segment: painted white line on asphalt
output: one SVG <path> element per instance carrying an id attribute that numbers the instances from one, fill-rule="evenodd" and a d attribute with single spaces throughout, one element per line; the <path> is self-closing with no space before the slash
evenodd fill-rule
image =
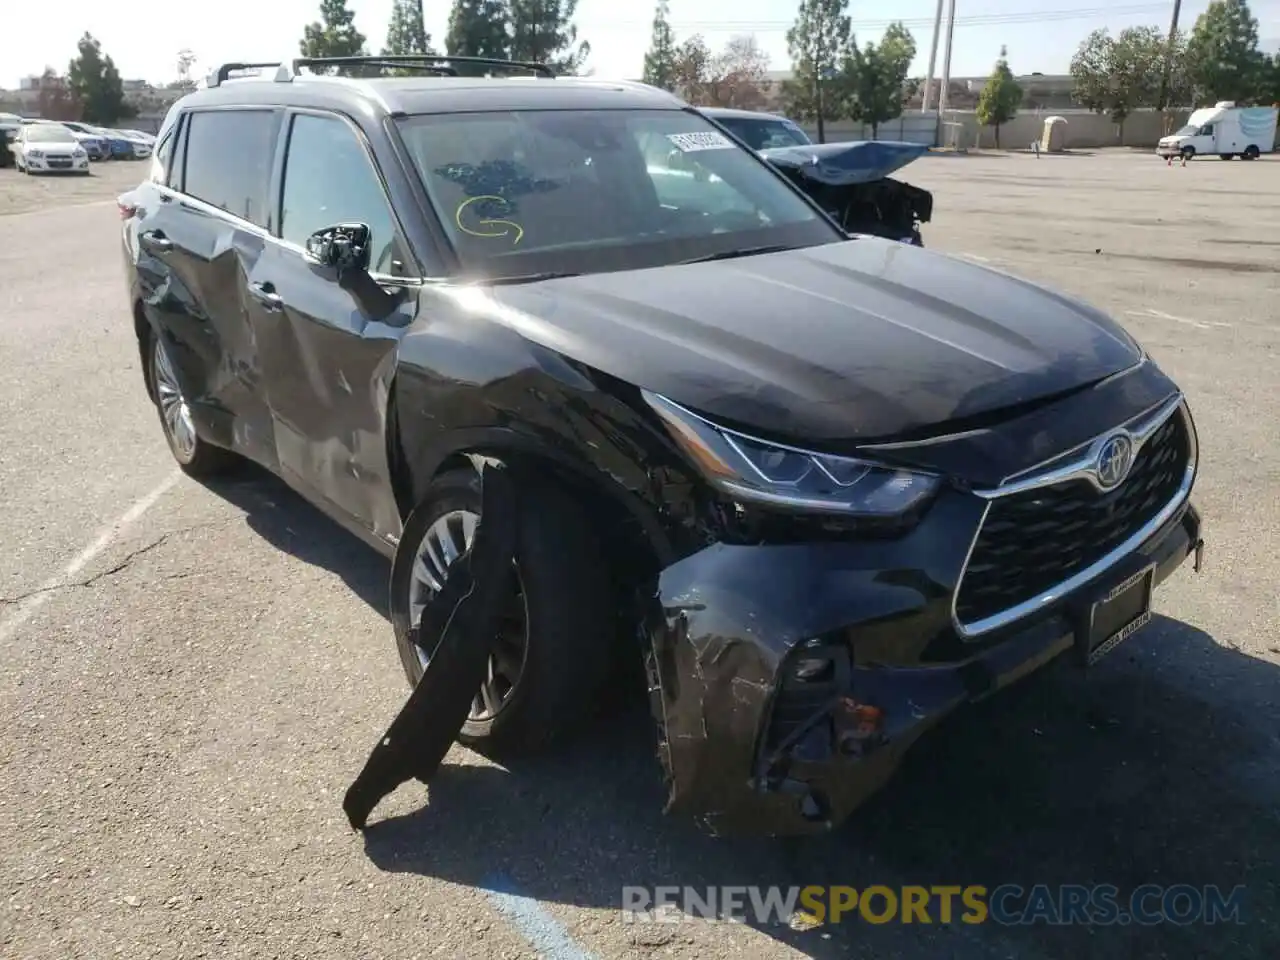
<path id="1" fill-rule="evenodd" d="M 0 643 L 5 642 L 35 614 L 52 597 L 56 588 L 71 580 L 174 486 L 182 475 L 176 469 L 156 487 L 132 505 L 128 510 L 115 520 L 99 530 L 92 542 L 82 550 L 54 577 L 49 579 L 23 601 L 19 602 L 14 610 L 0 621 Z"/>
<path id="2" fill-rule="evenodd" d="M 1232 327 L 1231 323 L 1216 321 L 1200 321 L 1177 316 L 1161 311 L 1149 308 L 1141 310 L 1126 310 L 1126 315 L 1142 317 L 1149 319 L 1158 319 L 1171 321 L 1201 329 L 1228 328 Z"/>
<path id="3" fill-rule="evenodd" d="M 594 955 L 582 948 L 572 937 L 568 930 L 535 899 L 520 894 L 506 877 L 498 877 L 487 880 L 485 892 L 496 911 L 512 924 L 536 950 L 538 955 L 546 960 L 595 960 Z"/>

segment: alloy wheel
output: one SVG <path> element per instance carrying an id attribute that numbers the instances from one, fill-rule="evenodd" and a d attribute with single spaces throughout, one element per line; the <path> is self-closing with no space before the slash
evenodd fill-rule
<path id="1" fill-rule="evenodd" d="M 516 568 L 516 587 L 500 614 L 498 631 L 489 660 L 485 679 L 472 704 L 468 719 L 472 722 L 492 720 L 510 698 L 520 680 L 527 647 L 528 613 L 524 590 Z M 430 597 L 442 588 L 451 564 L 471 546 L 480 517 L 475 511 L 460 509 L 443 514 L 431 524 L 418 547 L 411 572 L 408 600 L 410 623 L 417 624 Z M 423 648 L 417 646 L 415 651 L 423 670 L 427 668 L 431 656 Z"/>
<path id="2" fill-rule="evenodd" d="M 195 457 L 197 438 L 190 409 L 183 395 L 171 362 L 158 336 L 154 344 L 154 355 L 153 360 L 156 396 L 166 432 L 177 456 L 184 463 L 188 463 Z"/>

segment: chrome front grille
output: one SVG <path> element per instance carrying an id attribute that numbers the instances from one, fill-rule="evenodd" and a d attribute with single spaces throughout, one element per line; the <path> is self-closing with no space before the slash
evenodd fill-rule
<path id="1" fill-rule="evenodd" d="M 1079 459 L 985 493 L 990 502 L 972 547 L 955 596 L 954 618 L 960 634 L 972 637 L 1010 623 L 1051 603 L 1101 573 L 1152 535 L 1177 510 L 1190 491 L 1196 460 L 1195 432 L 1179 398 L 1129 430 L 1140 444 L 1126 478 L 1112 490 L 1100 490 L 1090 475 L 1089 461 L 1097 442 Z"/>

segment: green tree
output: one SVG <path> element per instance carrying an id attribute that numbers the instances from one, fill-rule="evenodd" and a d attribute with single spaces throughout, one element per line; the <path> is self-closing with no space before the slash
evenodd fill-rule
<path id="1" fill-rule="evenodd" d="M 1196 21 L 1187 43 L 1188 66 L 1198 99 L 1207 102 L 1222 100 L 1249 102 L 1263 95 L 1267 60 L 1258 47 L 1258 21 L 1252 16 L 1246 0 L 1214 0 Z"/>
<path id="2" fill-rule="evenodd" d="M 793 64 L 793 79 L 783 84 L 783 95 L 789 113 L 799 119 L 816 121 L 819 142 L 825 142 L 825 118 L 830 115 L 828 97 L 839 100 L 838 83 L 834 92 L 830 87 L 846 57 L 850 39 L 851 22 L 848 13 L 848 0 L 801 0 L 795 23 L 787 33 L 788 50 Z"/>
<path id="3" fill-rule="evenodd" d="M 133 116 L 135 111 L 125 102 L 121 77 L 110 56 L 102 54 L 100 42 L 86 32 L 78 42 L 78 56 L 69 63 L 67 84 L 74 99 L 80 103 L 85 122 L 110 126 L 122 119 Z"/>
<path id="4" fill-rule="evenodd" d="M 37 103 L 40 116 L 45 119 L 78 121 L 83 119 L 83 106 L 65 78 L 58 75 L 52 67 L 46 67 L 41 77 Z"/>
<path id="5" fill-rule="evenodd" d="M 1007 50 L 1002 47 L 1000 56 L 986 84 L 979 97 L 976 114 L 979 124 L 994 127 L 996 148 L 1000 149 L 999 134 L 1000 126 L 1013 118 L 1022 100 L 1023 92 L 1021 87 L 1014 78 L 1007 61 Z"/>
<path id="6" fill-rule="evenodd" d="M 455 0 L 450 15 L 445 45 L 448 55 L 486 57 L 506 60 L 510 55 L 510 19 L 505 0 Z"/>
<path id="7" fill-rule="evenodd" d="M 389 55 L 434 54 L 430 34 L 426 31 L 423 19 L 421 0 L 393 0 L 392 10 L 388 26 L 386 41 L 381 53 Z"/>
<path id="8" fill-rule="evenodd" d="M 767 100 L 769 57 L 750 34 L 732 37 L 719 54 L 713 54 L 701 35 L 695 34 L 676 48 L 673 75 L 673 91 L 694 105 L 755 110 L 763 108 Z"/>
<path id="9" fill-rule="evenodd" d="M 1135 109 L 1159 105 L 1163 66 L 1169 49 L 1166 37 L 1157 26 L 1125 28 L 1115 39 L 1104 29 L 1091 32 L 1073 57 L 1070 68 L 1075 98 L 1094 112 L 1107 115 L 1120 127 L 1122 140 L 1125 120 Z M 1183 86 L 1181 68 L 1170 73 L 1171 90 Z M 1176 37 L 1174 53 L 1178 51 Z"/>
<path id="10" fill-rule="evenodd" d="M 718 106 L 749 110 L 760 110 L 766 105 L 770 56 L 758 45 L 753 35 L 740 35 L 730 39 L 721 53 L 711 59 L 708 83 L 711 103 Z"/>
<path id="11" fill-rule="evenodd" d="M 1082 41 L 1071 59 L 1069 70 L 1072 81 L 1072 95 L 1074 100 L 1094 112 L 1101 113 L 1110 108 L 1110 52 L 1114 42 L 1107 29 L 1101 28 L 1093 31 Z"/>
<path id="12" fill-rule="evenodd" d="M 644 63 L 643 82 L 670 91 L 675 90 L 675 79 L 677 50 L 674 32 L 669 21 L 669 0 L 659 0 L 653 20 L 650 49 L 645 55 Z"/>
<path id="13" fill-rule="evenodd" d="M 577 0 L 509 0 L 511 32 L 511 59 L 550 64 L 560 74 L 575 74 L 580 70 L 590 53 L 590 44 L 577 40 L 577 29 L 573 22 Z"/>
<path id="14" fill-rule="evenodd" d="M 704 39 L 700 34 L 694 34 L 676 47 L 673 75 L 675 92 L 693 105 L 709 106 L 714 105 L 708 101 L 708 90 L 712 80 L 713 58 L 711 52 Z"/>
<path id="15" fill-rule="evenodd" d="M 300 51 L 303 57 L 311 58 L 346 57 L 366 55 L 365 36 L 358 31 L 354 24 L 354 13 L 347 8 L 346 0 L 321 0 L 320 5 L 321 20 L 308 25 L 304 29 L 304 36 L 300 43 Z M 338 72 L 359 75 L 365 71 L 343 67 Z"/>
<path id="16" fill-rule="evenodd" d="M 872 125 L 872 137 L 877 137 L 879 124 L 901 116 L 905 98 L 909 96 L 907 74 L 916 52 L 915 39 L 901 22 L 889 25 L 878 45 L 869 42 L 859 50 L 855 37 L 851 42 L 841 72 L 845 107 L 852 120 Z"/>
<path id="17" fill-rule="evenodd" d="M 1168 82 L 1163 91 L 1163 102 L 1158 94 L 1155 107 L 1167 110 L 1170 106 L 1194 106 L 1196 97 L 1194 81 L 1192 76 L 1187 52 L 1188 36 L 1184 31 L 1177 31 L 1171 39 L 1166 38 L 1164 56 L 1167 62 L 1161 67 L 1168 70 Z"/>

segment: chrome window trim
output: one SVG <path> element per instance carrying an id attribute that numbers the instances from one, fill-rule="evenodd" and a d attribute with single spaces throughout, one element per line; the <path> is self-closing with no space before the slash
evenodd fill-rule
<path id="1" fill-rule="evenodd" d="M 1174 516 L 1188 500 L 1198 467 L 1198 440 L 1183 395 L 1179 393 L 1158 406 L 1153 413 L 1149 411 L 1083 445 L 1085 455 L 1076 457 L 1066 454 L 1067 462 L 1055 467 L 1064 457 L 1056 457 L 1042 465 L 1016 475 L 992 490 L 973 492 L 985 500 L 985 506 L 964 560 L 952 594 L 951 617 L 954 629 L 962 639 L 968 641 L 1013 623 L 1055 603 L 1101 574 L 1135 550 Z M 1084 467 L 1107 440 L 1119 433 L 1128 434 L 1138 449 L 1175 413 L 1182 417 L 1187 434 L 1188 460 L 1182 481 L 1173 497 L 1145 524 L 1122 543 L 1087 567 L 1038 595 L 980 620 L 966 624 L 958 616 L 956 606 L 971 557 L 994 500 L 1017 493 L 1075 479 L 1088 479 L 1097 487 L 1096 477 Z"/>
<path id="2" fill-rule="evenodd" d="M 251 233 L 276 246 L 300 256 L 306 254 L 304 249 L 272 234 L 269 230 L 217 206 L 164 184 L 153 183 L 152 186 L 159 192 L 209 215 L 227 221 L 229 225 L 245 232 Z M 417 277 L 405 277 L 371 272 L 370 277 L 378 283 L 388 286 L 421 287 L 427 283 L 429 278 Z"/>

